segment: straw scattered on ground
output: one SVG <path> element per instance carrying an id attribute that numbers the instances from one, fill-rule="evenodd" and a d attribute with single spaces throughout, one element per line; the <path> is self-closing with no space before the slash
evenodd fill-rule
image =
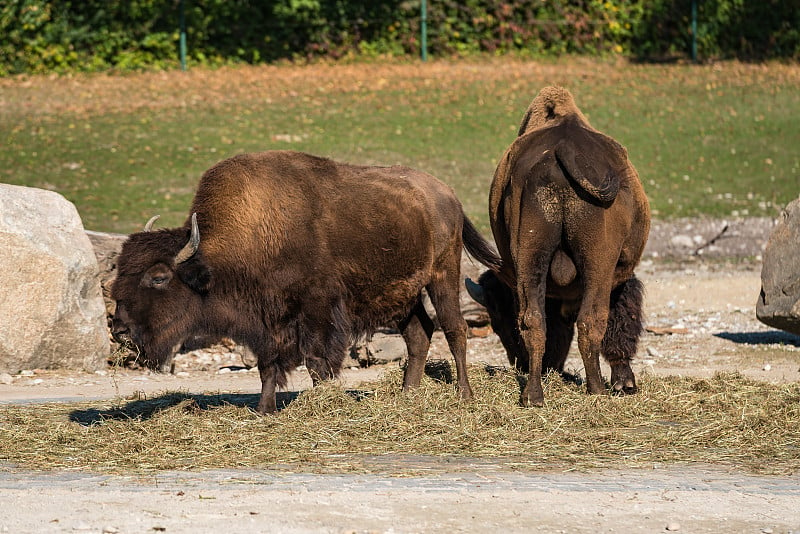
<path id="1" fill-rule="evenodd" d="M 710 379 L 643 376 L 638 396 L 587 396 L 583 386 L 565 383 L 555 374 L 545 379 L 545 408 L 527 410 L 518 406 L 521 378 L 508 370 L 475 366 L 470 369 L 476 399 L 462 402 L 452 383 L 427 377 L 418 391 L 400 392 L 401 371 L 389 373 L 378 382 L 362 384 L 357 390 L 345 390 L 335 384 L 326 384 L 298 394 L 282 393 L 278 400 L 286 405 L 277 415 L 261 417 L 253 411 L 258 396 L 169 392 L 157 397 L 101 406 L 96 403 L 7 406 L 0 407 L 0 463 L 34 469 L 71 469 L 118 473 L 165 470 L 281 467 L 290 470 L 382 472 L 403 475 L 414 469 L 407 464 L 374 460 L 395 455 L 444 458 L 487 459 L 512 469 L 582 469 L 652 465 L 662 463 L 702 463 L 734 467 L 753 472 L 777 474 L 795 473 L 800 467 L 800 383 L 774 384 L 749 380 L 737 374 L 719 374 Z"/>

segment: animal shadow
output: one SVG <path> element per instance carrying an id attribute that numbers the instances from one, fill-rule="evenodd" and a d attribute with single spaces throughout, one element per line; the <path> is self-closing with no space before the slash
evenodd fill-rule
<path id="1" fill-rule="evenodd" d="M 123 406 L 102 410 L 92 408 L 83 410 L 74 410 L 69 417 L 70 421 L 86 426 L 91 426 L 109 420 L 148 420 L 163 411 L 183 404 L 183 409 L 187 411 L 203 411 L 218 407 L 230 405 L 250 409 L 255 411 L 260 398 L 260 394 L 195 394 L 178 392 L 166 394 L 151 398 L 131 401 Z M 277 407 L 279 411 L 284 409 L 297 399 L 301 391 L 288 391 L 276 393 L 276 399 Z M 366 396 L 366 392 L 354 390 L 345 391 L 359 401 Z"/>
<path id="2" fill-rule="evenodd" d="M 454 381 L 453 371 L 449 361 L 441 359 L 440 360 L 435 359 L 425 362 L 424 372 L 427 376 L 436 381 L 448 384 L 452 384 Z"/>
<path id="3" fill-rule="evenodd" d="M 779 330 L 770 330 L 761 332 L 723 332 L 712 334 L 716 337 L 730 341 L 739 344 L 760 345 L 779 344 L 800 347 L 800 336 Z"/>

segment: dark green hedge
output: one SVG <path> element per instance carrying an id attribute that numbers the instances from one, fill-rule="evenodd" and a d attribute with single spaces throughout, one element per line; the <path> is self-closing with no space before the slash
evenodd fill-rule
<path id="1" fill-rule="evenodd" d="M 516 0 L 428 0 L 428 49 L 431 56 L 479 53 L 516 53 L 536 55 L 618 53 L 641 58 L 688 57 L 691 44 L 691 0 Z M 319 57 L 339 58 L 350 55 L 418 55 L 420 51 L 420 0 L 185 0 L 189 60 L 194 63 L 252 62 Z M 178 65 L 179 0 L 4 0 L 0 5 L 0 74 L 79 70 L 158 68 Z M 699 0 L 697 42 L 699 58 L 739 57 L 745 59 L 800 58 L 800 0 Z"/>

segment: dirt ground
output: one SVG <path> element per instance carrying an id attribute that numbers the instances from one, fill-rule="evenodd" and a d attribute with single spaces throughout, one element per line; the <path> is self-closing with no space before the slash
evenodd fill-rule
<path id="1" fill-rule="evenodd" d="M 737 470 L 698 465 L 654 466 L 645 470 L 578 472 L 523 472 L 482 459 L 374 458 L 377 474 L 307 474 L 279 467 L 262 471 L 170 472 L 142 477 L 101 476 L 90 473 L 37 473 L 0 465 L 0 532 L 287 532 L 291 533 L 422 532 L 692 532 L 800 533 L 800 477 L 756 477 Z M 662 247 L 649 249 L 638 273 L 646 285 L 646 328 L 634 369 L 639 374 L 710 376 L 719 370 L 738 371 L 749 377 L 774 382 L 800 380 L 800 338 L 765 326 L 755 318 L 755 304 L 760 288 L 759 252 L 745 261 L 702 261 L 693 249 L 675 253 L 682 240 L 671 239 L 682 230 L 700 247 L 722 227 L 717 221 L 695 235 L 696 228 L 653 229 Z M 243 370 L 239 355 L 212 351 L 178 356 L 174 375 L 158 375 L 143 371 L 107 369 L 96 374 L 34 370 L 0 384 L 0 403 L 30 403 L 32 411 L 38 402 L 143 397 L 169 391 L 258 393 L 260 380 L 254 370 Z M 468 361 L 505 364 L 505 354 L 495 335 L 470 338 Z M 339 380 L 346 386 L 377 377 L 397 362 L 361 369 L 352 361 Z M 412 465 L 427 475 L 408 477 L 392 476 L 394 464 Z M 291 378 L 290 391 L 310 387 L 306 373 L 298 370 Z M 443 340 L 437 333 L 430 358 L 450 358 Z M 582 364 L 574 346 L 567 367 L 580 373 Z"/>

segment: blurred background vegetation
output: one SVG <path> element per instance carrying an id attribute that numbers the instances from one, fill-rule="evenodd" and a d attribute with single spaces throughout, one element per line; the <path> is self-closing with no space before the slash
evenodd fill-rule
<path id="1" fill-rule="evenodd" d="M 274 62 L 278 60 L 339 59 L 351 57 L 420 56 L 421 1 L 385 0 L 6 0 L 0 3 L 0 74 L 168 68 L 178 65 L 179 22 L 181 10 L 185 15 L 189 63 L 195 65 Z M 691 56 L 693 4 L 696 8 L 697 23 L 695 39 L 698 59 L 800 59 L 800 0 L 517 0 L 427 0 L 428 53 L 435 57 L 463 56 L 475 53 L 514 54 L 540 57 L 573 53 L 594 55 L 619 54 L 644 60 L 666 60 Z"/>
<path id="2" fill-rule="evenodd" d="M 800 120 L 800 0 L 607 0 L 427 0 L 429 62 L 420 62 L 420 0 L 4 0 L 0 2 L 0 181 L 55 190 L 76 204 L 87 228 L 129 233 L 157 212 L 166 226 L 183 222 L 200 174 L 217 161 L 243 151 L 293 148 L 359 164 L 404 164 L 426 170 L 454 187 L 468 215 L 487 232 L 486 193 L 498 158 L 514 138 L 524 109 L 542 86 L 556 84 L 569 88 L 593 125 L 627 146 L 658 218 L 774 216 L 800 192 Z M 185 13 L 189 72 L 177 72 L 180 12 Z M 691 62 L 693 1 L 697 11 L 697 63 Z"/>

